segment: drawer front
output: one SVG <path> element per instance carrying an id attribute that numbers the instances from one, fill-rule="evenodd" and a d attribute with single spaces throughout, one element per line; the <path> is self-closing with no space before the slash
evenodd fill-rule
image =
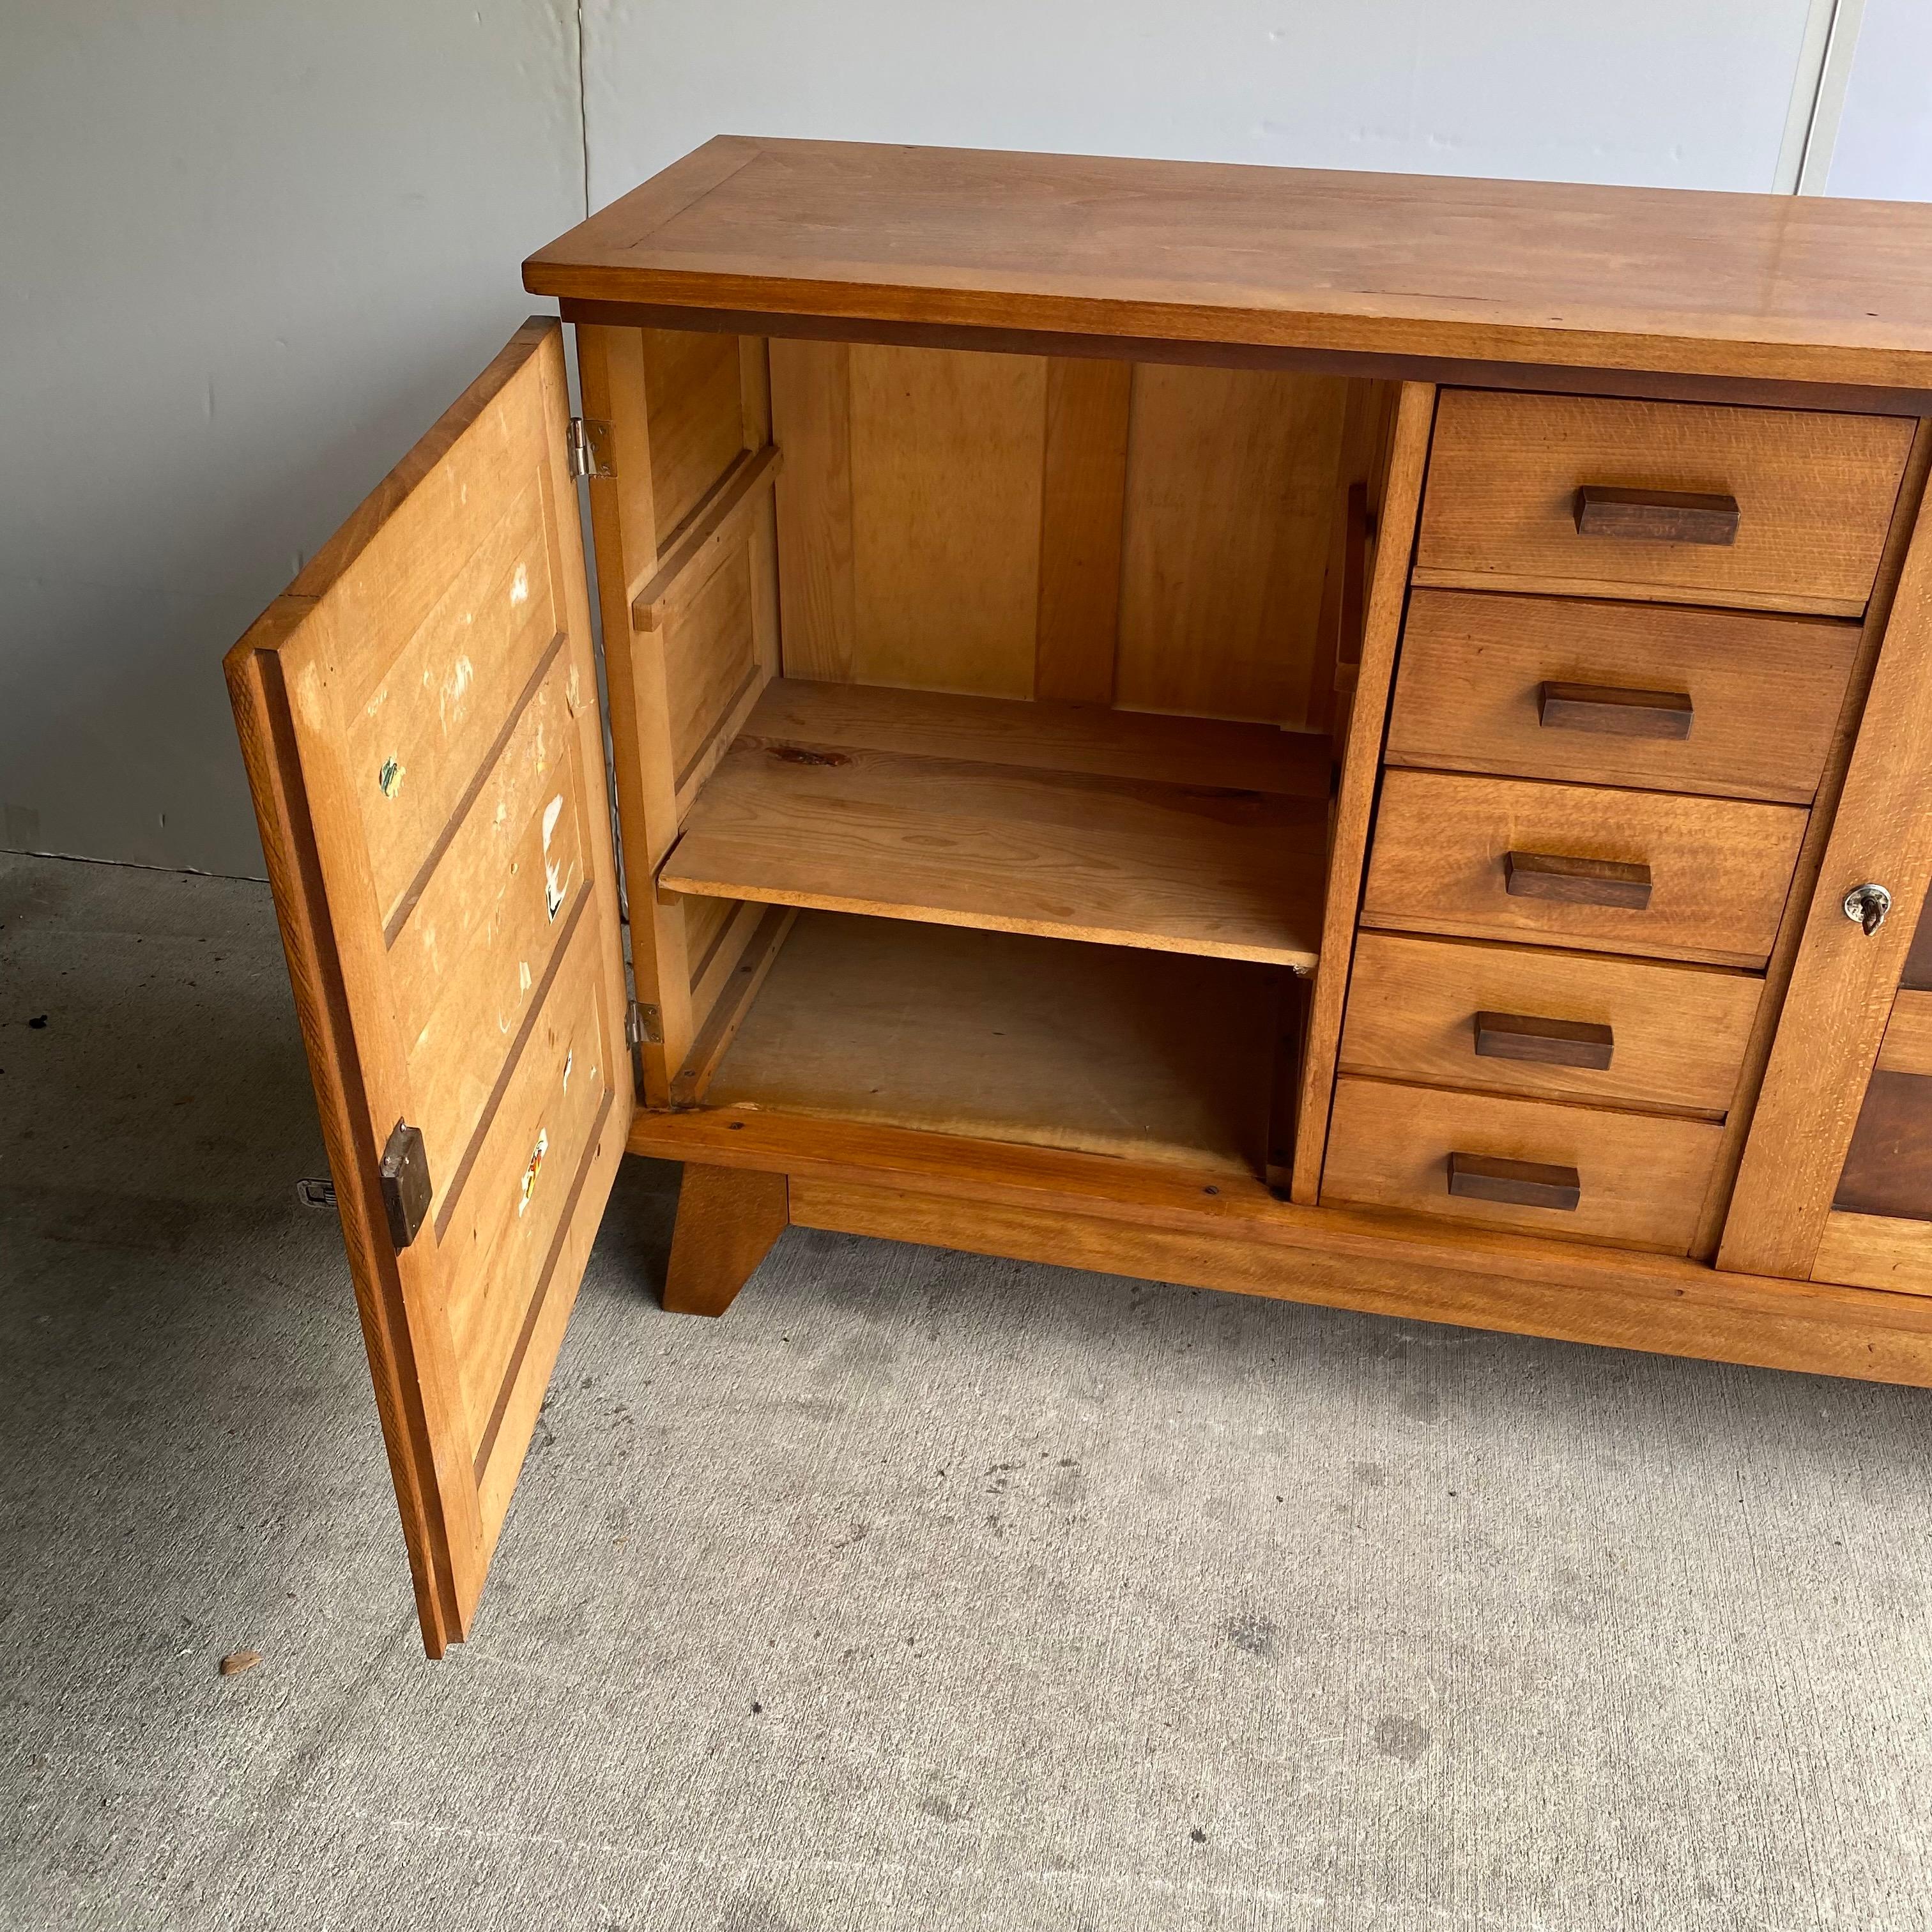
<path id="1" fill-rule="evenodd" d="M 1514 393 L 1448 390 L 1442 394 L 1433 434 L 1417 560 L 1417 581 L 1464 587 L 1532 589 L 1858 616 L 1869 596 L 1913 429 L 1907 418 Z M 1580 491 L 1614 491 L 1617 498 L 1581 514 Z M 1726 497 L 1736 502 L 1735 529 L 1709 503 Z M 1686 494 L 1706 502 L 1672 503 Z"/>
<path id="2" fill-rule="evenodd" d="M 1813 798 L 1836 725 L 1858 640 L 1858 626 L 1836 619 L 1749 614 L 1653 604 L 1422 590 L 1413 594 L 1405 628 L 1387 754 L 1389 763 L 1807 804 Z"/>
<path id="3" fill-rule="evenodd" d="M 1688 1252 L 1724 1133 L 1714 1123 L 1405 1085 L 1346 1076 L 1338 1081 L 1321 1191 L 1322 1204 L 1370 1206 L 1565 1238 L 1675 1253 Z"/>
<path id="4" fill-rule="evenodd" d="M 1340 1058 L 1344 1072 L 1616 1106 L 1675 1108 L 1721 1116 L 1731 1105 L 1762 982 L 1736 971 L 1480 943 L 1364 932 L 1358 939 Z"/>
<path id="5" fill-rule="evenodd" d="M 1590 950 L 1762 968 L 1781 915 L 1808 813 L 1790 806 L 1401 770 L 1387 772 L 1374 831 L 1362 918 L 1367 926 L 1470 937 L 1522 939 Z"/>

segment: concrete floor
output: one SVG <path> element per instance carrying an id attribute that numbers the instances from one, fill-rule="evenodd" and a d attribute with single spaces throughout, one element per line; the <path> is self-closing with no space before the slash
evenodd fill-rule
<path id="1" fill-rule="evenodd" d="M 664 1316 L 656 1304 L 676 1174 L 632 1162 L 610 1210 L 471 1644 L 425 1662 L 334 1218 L 295 1197 L 323 1160 L 265 888 L 158 872 L 0 859 L 0 1225 L 5 1447 L 0 1463 L 0 1924 L 9 1928 L 677 1928 L 677 1932 L 1044 1932 L 1889 1928 L 1932 1925 L 1932 1630 L 1928 1630 L 1928 1397 L 1916 1393 L 1468 1334 L 793 1231 L 721 1324 Z M 224 1681 L 216 1660 L 245 1646 L 262 1664 Z"/>

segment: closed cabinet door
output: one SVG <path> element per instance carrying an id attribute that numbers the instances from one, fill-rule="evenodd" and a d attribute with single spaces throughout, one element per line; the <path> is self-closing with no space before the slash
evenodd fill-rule
<path id="1" fill-rule="evenodd" d="M 634 1108 L 614 867 L 559 325 L 527 325 L 235 646 L 226 665 L 328 1153 L 428 1652 L 466 1635 Z"/>
<path id="2" fill-rule="evenodd" d="M 1926 913 L 1932 868 L 1932 530 L 1922 510 L 1902 571 L 1745 1148 L 1717 1261 L 1720 1269 L 1932 1294 L 1932 920 Z"/>

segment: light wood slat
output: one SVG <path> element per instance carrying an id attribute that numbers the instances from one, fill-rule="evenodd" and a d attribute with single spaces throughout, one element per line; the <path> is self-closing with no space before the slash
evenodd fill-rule
<path id="1" fill-rule="evenodd" d="M 1166 717 L 1102 709 L 786 679 L 767 686 L 744 730 L 754 742 L 861 748 L 1182 785 L 1210 785 L 1324 800 L 1330 792 L 1330 755 L 1325 740 L 1261 725 Z"/>
<path id="2" fill-rule="evenodd" d="M 1037 620 L 1047 368 L 1044 358 L 866 346 L 850 351 L 850 408 L 853 592 L 857 673 L 866 682 L 1024 698 L 1033 693 Z"/>
<path id="3" fill-rule="evenodd" d="M 1834 1210 L 1827 1214 L 1810 1277 L 1810 1280 L 1932 1297 L 1932 1222 Z"/>
<path id="4" fill-rule="evenodd" d="M 704 581 L 707 570 L 716 565 L 722 550 L 737 538 L 742 520 L 772 487 L 782 466 L 781 450 L 770 443 L 757 451 L 743 452 L 668 551 L 656 570 L 632 599 L 632 621 L 635 628 L 652 632 L 662 628 L 673 602 Z"/>
<path id="5" fill-rule="evenodd" d="M 1750 615 L 1663 605 L 1533 598 L 1424 590 L 1412 595 L 1387 752 L 1390 764 L 1808 804 L 1823 770 L 1858 644 L 1858 627 L 1828 620 Z M 1667 740 L 1563 728 L 1541 723 L 1538 697 L 1545 682 L 1684 693 L 1695 714 L 1688 736 Z"/>
<path id="6" fill-rule="evenodd" d="M 1902 990 L 1896 995 L 1880 1049 L 1875 1070 L 1922 1075 L 1932 1074 L 1932 992 Z"/>
<path id="7" fill-rule="evenodd" d="M 1403 385 L 1399 392 L 1391 432 L 1361 644 L 1346 734 L 1330 836 L 1319 964 L 1311 991 L 1297 1113 L 1291 1192 L 1295 1203 L 1312 1207 L 1317 1202 L 1349 968 L 1406 585 L 1435 404 L 1435 390 L 1427 385 Z"/>
<path id="8" fill-rule="evenodd" d="M 774 438 L 786 453 L 785 470 L 777 482 L 778 568 L 784 673 L 792 677 L 848 681 L 856 676 L 859 656 L 854 596 L 850 425 L 850 349 L 844 344 L 774 339 L 770 346 Z"/>
<path id="9" fill-rule="evenodd" d="M 1310 967 L 1321 920 L 1325 801 L 1227 788 L 1204 772 L 1192 784 L 1160 784 L 1084 772 L 920 755 L 772 738 L 760 731 L 755 712 L 752 729 L 722 763 L 693 806 L 683 838 L 659 874 L 662 890 L 790 904 Z M 1059 727 L 1090 714 L 1069 706 Z"/>
<path id="10" fill-rule="evenodd" d="M 1658 958 L 1684 959 L 1754 969 L 1763 966 L 1777 932 L 1808 815 L 1801 808 L 1528 781 L 1490 778 L 1392 770 L 1385 779 L 1363 904 L 1362 922 L 1385 929 L 1513 940 Z M 1652 887 L 1646 907 L 1577 902 L 1509 891 L 1510 853 L 1648 867 Z"/>
<path id="11" fill-rule="evenodd" d="M 743 709 L 747 698 L 754 699 L 761 684 L 754 621 L 752 562 L 748 544 L 742 542 L 715 556 L 709 578 L 688 586 L 658 636 L 670 710 L 668 721 L 674 780 L 678 794 L 683 794 L 727 721 Z"/>
<path id="12" fill-rule="evenodd" d="M 1717 969 L 1604 957 L 1531 946 L 1411 938 L 1366 931 L 1359 934 L 1340 1056 L 1344 1071 L 1389 1078 L 1634 1108 L 1671 1108 L 1721 1117 L 1731 1102 L 1762 986 L 1754 976 Z M 1474 1016 L 1484 1010 L 1608 1026 L 1614 1036 L 1610 1065 L 1600 1070 L 1477 1055 Z"/>
<path id="13" fill-rule="evenodd" d="M 1054 358 L 1048 365 L 1034 695 L 1040 699 L 1105 706 L 1114 695 L 1132 367 L 1124 363 Z"/>
<path id="14" fill-rule="evenodd" d="M 1402 1085 L 1345 1075 L 1339 1082 L 1322 1187 L 1323 1204 L 1354 1204 L 1532 1232 L 1554 1240 L 1592 1240 L 1678 1255 L 1688 1249 L 1721 1137 L 1716 1124 L 1675 1117 L 1635 1114 L 1519 1098 Z M 1454 1152 L 1576 1169 L 1581 1198 L 1568 1212 L 1451 1194 L 1447 1186 L 1447 1161 Z"/>
<path id="15" fill-rule="evenodd" d="M 1716 1258 L 1720 1270 L 1804 1279 L 1810 1274 L 1932 874 L 1932 788 L 1924 782 L 1924 746 L 1932 740 L 1932 530 L 1921 501 L 1892 598 L 1870 688 L 1808 911 Z M 1866 880 L 1886 883 L 1893 895 L 1891 916 L 1869 937 L 1841 911 L 1845 892 Z"/>
<path id="16" fill-rule="evenodd" d="M 613 1056 L 623 1054 L 622 1030 L 595 982 L 566 958 L 560 988 L 518 1060 L 452 1217 L 438 1228 L 438 1240 L 464 1264 L 452 1277 L 448 1311 L 467 1402 L 478 1430 L 476 1457 L 486 1465 L 492 1445 L 486 1438 L 532 1303 L 544 1292 L 544 1264 L 574 1201 L 574 1178 L 591 1157 L 613 1097 Z M 572 950 L 584 954 L 599 943 L 595 919 L 577 921 Z"/>
<path id="17" fill-rule="evenodd" d="M 1416 560 L 1417 584 L 1628 597 L 1860 616 L 1870 592 L 1913 432 L 1910 419 L 1489 391 L 1445 390 L 1438 415 Z M 1576 490 L 1588 484 L 1624 484 L 1735 495 L 1742 508 L 1736 542 L 1729 547 L 1581 536 L 1574 517 Z"/>
<path id="18" fill-rule="evenodd" d="M 509 1505 L 528 1443 L 542 1409 L 572 1309 L 598 1232 L 622 1138 L 613 1132 L 614 1108 L 607 1108 L 596 1124 L 550 1251 L 539 1265 L 532 1299 L 472 1466 L 484 1520 L 500 1525 Z"/>
<path id="19" fill-rule="evenodd" d="M 549 577 L 541 489 L 534 478 L 464 563 L 398 654 L 388 659 L 368 698 L 346 712 L 346 754 L 370 844 L 372 873 L 386 922 L 393 919 L 404 893 L 445 839 L 478 767 L 520 700 L 531 662 L 560 628 L 560 611 Z M 380 593 L 368 598 L 361 622 L 368 639 L 394 635 L 394 622 Z"/>
<path id="20" fill-rule="evenodd" d="M 1244 964 L 812 911 L 804 911 L 705 1096 L 712 1106 L 790 1109 L 830 1122 L 868 1122 L 981 1138 L 984 1142 L 1088 1150 L 1120 1160 L 1189 1164 L 1209 1184 L 1256 1172 L 1270 1074 L 1266 1050 L 1280 973 Z"/>
<path id="21" fill-rule="evenodd" d="M 737 338 L 742 445 L 747 452 L 758 451 L 772 442 L 771 380 L 768 342 L 760 336 L 742 336 Z"/>
<path id="22" fill-rule="evenodd" d="M 498 856 L 498 870 L 473 874 L 464 883 L 482 904 L 482 916 L 472 921 L 454 919 L 446 938 L 449 962 L 419 994 L 430 1002 L 408 1042 L 418 1125 L 423 1132 L 433 1185 L 432 1213 L 473 1144 L 504 1066 L 551 978 L 590 869 L 596 826 L 585 824 L 586 794 L 596 810 L 601 772 L 591 774 L 588 787 L 573 758 L 546 800 L 532 808 L 520 838 Z M 549 802 L 561 799 L 561 808 L 552 814 Z"/>
<path id="23" fill-rule="evenodd" d="M 1172 713 L 1264 721 L 1306 729 L 1309 666 L 1322 656 L 1318 617 L 1348 385 L 1324 376 L 1142 365 L 1136 370 L 1127 463 L 1126 519 L 1115 694 L 1122 706 Z"/>

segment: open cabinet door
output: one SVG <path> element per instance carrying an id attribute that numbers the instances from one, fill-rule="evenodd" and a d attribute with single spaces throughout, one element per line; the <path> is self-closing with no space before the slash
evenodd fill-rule
<path id="1" fill-rule="evenodd" d="M 567 453 L 568 404 L 560 326 L 531 321 L 235 646 L 226 665 L 329 1156 L 428 1652 L 466 1636 L 634 1108 L 617 901 L 581 538 Z"/>

